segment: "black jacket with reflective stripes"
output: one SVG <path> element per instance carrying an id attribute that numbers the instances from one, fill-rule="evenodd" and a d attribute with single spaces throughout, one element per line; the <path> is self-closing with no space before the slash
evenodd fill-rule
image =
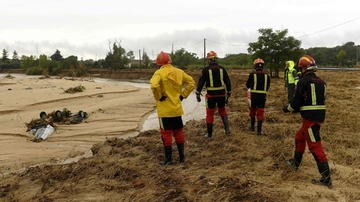
<path id="1" fill-rule="evenodd" d="M 262 70 L 261 69 L 257 69 L 257 70 L 250 73 L 248 77 L 248 79 L 246 83 L 246 87 L 251 89 L 251 93 L 264 94 L 265 96 L 270 87 L 270 76 Z"/>
<path id="2" fill-rule="evenodd" d="M 197 85 L 196 92 L 198 94 L 200 94 L 205 83 L 206 85 L 207 94 L 215 96 L 219 95 L 220 96 L 225 96 L 227 92 L 228 93 L 231 93 L 232 88 L 230 79 L 226 70 L 224 67 L 220 66 L 216 63 L 211 63 L 211 64 L 203 69 Z"/>
<path id="3" fill-rule="evenodd" d="M 326 110 L 325 106 L 326 90 L 326 83 L 320 78 L 316 76 L 314 72 L 309 72 L 299 80 L 295 93 L 294 98 L 290 105 L 294 109 L 297 111 L 300 111 L 302 118 L 310 121 L 319 122 L 323 122 L 325 119 Z"/>

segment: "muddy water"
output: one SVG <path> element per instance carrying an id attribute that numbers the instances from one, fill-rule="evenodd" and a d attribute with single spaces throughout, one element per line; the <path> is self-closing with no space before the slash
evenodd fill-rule
<path id="1" fill-rule="evenodd" d="M 205 118 L 205 106 L 204 97 L 202 97 L 202 100 L 199 104 L 196 100 L 196 96 L 193 90 L 188 98 L 183 100 L 182 103 L 184 111 L 184 115 L 182 116 L 184 124 L 190 120 L 200 120 Z M 129 81 L 109 79 L 99 78 L 92 78 L 94 82 L 103 83 L 114 83 L 122 85 L 127 85 L 136 87 L 141 88 L 150 88 L 148 81 L 144 80 L 135 80 Z M 158 119 L 156 111 L 153 112 L 146 117 L 147 119 L 143 121 L 142 128 L 140 125 L 140 132 L 143 131 L 155 129 L 158 129 L 159 127 Z M 23 74 L 10 74 L 15 77 L 32 78 L 37 78 L 42 76 L 30 76 Z M 139 133 L 134 131 L 124 136 L 135 136 Z M 9 75 L 1 73 L 0 77 Z M 155 100 L 154 103 L 155 105 Z"/>
<path id="2" fill-rule="evenodd" d="M 190 120 L 200 120 L 205 118 L 205 106 L 204 97 L 202 97 L 202 100 L 199 104 L 196 100 L 196 95 L 193 91 L 188 98 L 183 100 L 182 103 L 184 111 L 184 115 L 182 116 L 184 124 Z M 114 83 L 122 85 L 127 85 L 136 87 L 141 88 L 150 88 L 148 81 L 143 80 L 139 80 L 127 81 L 110 79 L 98 78 L 92 78 L 95 82 L 102 83 Z M 159 128 L 158 117 L 156 111 L 152 112 L 154 113 L 149 114 L 143 122 L 140 132 L 148 130 L 157 129 Z M 42 77 L 40 76 L 30 76 L 22 74 L 10 74 L 15 77 L 34 78 Z M 134 131 L 124 136 L 135 136 L 139 133 Z M 0 74 L 0 77 L 8 75 L 9 74 Z"/>
<path id="3" fill-rule="evenodd" d="M 184 111 L 184 115 L 182 117 L 185 125 L 187 121 L 192 120 L 200 120 L 205 118 L 205 105 L 204 98 L 202 98 L 202 102 L 198 103 L 196 100 L 196 96 L 194 90 L 189 96 L 188 98 L 183 100 L 182 103 Z M 97 82 L 116 83 L 122 85 L 128 85 L 141 88 L 150 88 L 150 84 L 146 81 L 137 81 L 135 82 L 127 81 L 111 80 L 107 79 L 97 78 L 93 81 Z M 143 131 L 155 129 L 159 129 L 159 125 L 158 118 L 156 111 L 152 112 L 154 113 L 149 114 L 147 118 L 142 126 L 140 131 Z M 126 135 L 127 136 L 134 136 L 138 134 L 137 132 L 132 132 Z"/>
<path id="4" fill-rule="evenodd" d="M 196 102 L 196 97 L 193 91 L 190 96 L 182 102 L 185 114 L 183 116 L 183 120 L 185 124 L 190 120 L 199 120 L 205 118 L 205 109 L 204 98 L 201 103 Z M 128 133 L 119 135 L 119 138 L 123 138 L 136 136 L 142 131 L 154 129 L 159 129 L 158 119 L 156 111 L 154 111 L 149 113 L 145 116 L 143 118 L 139 123 L 139 127 Z M 98 83 L 115 83 L 121 85 L 127 85 L 142 88 L 149 88 L 149 83 L 146 81 L 128 81 L 114 80 L 99 78 L 88 78 L 93 80 Z M 66 158 L 58 162 L 60 164 L 66 164 L 72 162 L 76 162 L 82 158 L 87 158 L 93 156 L 90 149 L 82 155 L 75 156 L 74 158 Z M 29 76 L 22 74 L 10 74 L 13 76 L 19 78 L 38 78 L 41 76 Z M 0 78 L 9 75 L 7 74 L 0 74 Z M 155 101 L 153 101 L 153 102 L 155 106 Z"/>

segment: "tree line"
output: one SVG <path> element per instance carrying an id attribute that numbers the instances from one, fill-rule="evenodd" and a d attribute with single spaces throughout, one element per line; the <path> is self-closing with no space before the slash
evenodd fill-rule
<path id="1" fill-rule="evenodd" d="M 296 62 L 298 58 L 305 54 L 311 55 L 316 61 L 318 66 L 323 67 L 358 67 L 359 50 L 360 46 L 351 41 L 345 44 L 330 48 L 326 47 L 315 47 L 307 49 L 301 48 L 301 41 L 292 36 L 288 36 L 288 30 L 274 30 L 270 28 L 258 29 L 259 35 L 257 42 L 249 42 L 248 53 L 228 54 L 223 58 L 219 58 L 219 64 L 228 68 L 247 68 L 252 67 L 252 61 L 257 58 L 261 58 L 265 61 L 265 65 L 270 71 L 271 75 L 277 77 L 285 65 L 285 61 L 292 60 Z M 62 56 L 60 50 L 56 50 L 55 53 L 50 56 L 42 54 L 38 57 L 33 55 L 28 56 L 22 55 L 21 58 L 15 50 L 9 59 L 9 53 L 3 48 L 2 57 L 0 61 L 0 70 L 11 69 L 24 69 L 28 75 L 55 75 L 65 71 L 69 72 L 73 76 L 81 76 L 86 74 L 87 70 L 94 68 L 102 68 L 114 71 L 129 68 L 149 68 L 156 67 L 155 62 L 151 60 L 144 51 L 140 60 L 135 60 L 134 52 L 125 50 L 121 45 L 121 41 L 115 41 L 113 42 L 109 41 L 109 50 L 106 55 L 105 59 L 93 60 L 79 60 L 77 56 L 72 55 L 66 58 Z M 172 64 L 183 69 L 201 69 L 206 65 L 204 58 L 200 58 L 196 53 L 189 52 L 183 48 L 170 53 L 172 60 Z"/>

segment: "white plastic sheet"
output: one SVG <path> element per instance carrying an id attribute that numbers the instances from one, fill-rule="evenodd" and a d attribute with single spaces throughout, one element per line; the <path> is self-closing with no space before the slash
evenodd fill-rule
<path id="1" fill-rule="evenodd" d="M 54 128 L 50 125 L 45 126 L 47 127 L 43 127 L 36 129 L 32 129 L 28 132 L 33 135 L 36 139 L 40 139 L 44 140 L 48 137 L 54 132 Z"/>

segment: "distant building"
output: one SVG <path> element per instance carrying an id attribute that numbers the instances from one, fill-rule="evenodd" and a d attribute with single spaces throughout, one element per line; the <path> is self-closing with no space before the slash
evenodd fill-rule
<path id="1" fill-rule="evenodd" d="M 142 68 L 143 66 L 144 68 L 145 62 L 144 60 L 140 60 L 132 59 L 134 60 L 130 60 L 129 63 L 124 67 L 128 68 L 135 67 L 140 67 L 140 64 Z M 155 61 L 151 61 L 147 66 L 147 67 L 151 67 L 149 66 L 153 63 L 155 63 Z"/>

